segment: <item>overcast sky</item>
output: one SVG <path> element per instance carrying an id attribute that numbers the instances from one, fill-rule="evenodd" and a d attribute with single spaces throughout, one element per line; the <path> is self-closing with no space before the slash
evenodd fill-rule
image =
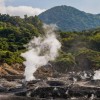
<path id="1" fill-rule="evenodd" d="M 95 14 L 100 13 L 100 0 L 0 0 L 0 13 L 7 13 L 11 15 L 20 15 L 22 18 L 24 14 L 26 14 L 30 16 L 32 15 L 32 16 L 40 14 L 42 12 L 55 6 L 62 5 L 72 6 L 73 7 L 78 8 L 78 9 L 86 12 Z"/>

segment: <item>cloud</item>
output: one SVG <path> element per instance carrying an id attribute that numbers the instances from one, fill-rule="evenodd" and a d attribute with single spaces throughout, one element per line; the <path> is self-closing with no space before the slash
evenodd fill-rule
<path id="1" fill-rule="evenodd" d="M 5 3 L 4 0 L 0 0 L 0 13 L 4 14 L 5 13 L 6 13 Z"/>
<path id="2" fill-rule="evenodd" d="M 0 13 L 3 14 L 8 14 L 12 16 L 19 16 L 23 18 L 25 14 L 26 15 L 27 14 L 29 16 L 33 16 L 38 15 L 43 12 L 45 11 L 45 9 L 35 8 L 34 8 L 30 6 L 16 6 L 18 7 L 11 6 L 7 6 L 6 8 L 5 4 L 5 0 L 0 0 Z"/>
<path id="3" fill-rule="evenodd" d="M 25 13 L 26 14 L 29 16 L 33 16 L 38 15 L 43 12 L 45 11 L 45 9 L 35 8 L 33 8 L 29 6 L 19 6 L 17 7 L 10 6 L 6 7 L 6 9 L 7 14 L 8 14 L 12 16 L 17 16 L 24 17 Z"/>

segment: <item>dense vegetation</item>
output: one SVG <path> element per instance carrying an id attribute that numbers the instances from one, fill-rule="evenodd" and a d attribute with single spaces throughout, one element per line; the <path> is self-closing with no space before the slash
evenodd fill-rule
<path id="1" fill-rule="evenodd" d="M 98 28 L 99 29 L 85 31 L 81 32 L 60 32 L 62 46 L 62 50 L 60 51 L 60 55 L 55 62 L 55 63 L 57 66 L 57 70 L 64 72 L 72 70 L 77 70 L 75 71 L 82 70 L 95 70 L 100 68 L 100 29 Z"/>
<path id="2" fill-rule="evenodd" d="M 100 68 L 100 29 L 98 28 L 99 29 L 85 31 L 81 32 L 64 32 L 60 31 L 56 33 L 60 34 L 60 40 L 62 44 L 62 49 L 61 49 L 59 57 L 53 62 L 55 65 L 55 69 L 57 69 L 59 71 L 63 72 L 71 70 L 84 70 L 96 69 Z M 33 36 L 38 36 L 42 34 L 43 34 L 42 23 L 38 18 L 37 16 L 33 17 L 27 17 L 27 15 L 26 14 L 24 19 L 23 19 L 17 16 L 16 17 L 12 17 L 8 15 L 0 15 L 0 63 L 5 63 L 5 62 L 9 64 L 16 63 L 21 63 L 23 62 L 23 58 L 20 57 L 20 54 L 27 49 L 24 46 L 24 44 L 27 44 L 32 37 L 33 39 Z"/>
<path id="3" fill-rule="evenodd" d="M 39 20 L 37 16 L 33 17 L 31 17 L 33 16 L 29 17 L 28 18 L 26 14 L 24 19 L 23 19 L 17 16 L 16 17 L 12 17 L 8 15 L 0 15 L 0 62 L 4 62 L 9 63 L 9 64 L 19 62 L 17 63 L 22 63 L 23 61 L 23 59 L 19 56 L 22 51 L 26 51 L 25 50 L 24 44 L 27 44 L 32 37 L 35 36 L 39 36 L 42 32 L 42 24 L 40 20 Z"/>
<path id="4" fill-rule="evenodd" d="M 54 23 L 63 31 L 80 31 L 88 29 L 95 28 L 99 26 L 100 26 L 100 16 L 99 14 L 97 15 L 86 13 L 84 12 L 69 6 L 59 6 L 52 8 L 46 11 L 39 15 L 39 18 L 44 22 L 48 24 Z"/>

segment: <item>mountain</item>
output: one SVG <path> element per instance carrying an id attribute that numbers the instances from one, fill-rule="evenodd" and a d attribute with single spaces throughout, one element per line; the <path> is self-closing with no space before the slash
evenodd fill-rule
<path id="1" fill-rule="evenodd" d="M 96 28 L 100 26 L 100 14 L 94 14 L 86 13 L 75 8 L 68 6 L 57 6 L 55 7 L 54 7 L 40 14 L 39 17 L 44 23 L 51 24 L 56 24 L 59 28 L 60 30 L 65 31 L 80 31 L 89 29 Z"/>

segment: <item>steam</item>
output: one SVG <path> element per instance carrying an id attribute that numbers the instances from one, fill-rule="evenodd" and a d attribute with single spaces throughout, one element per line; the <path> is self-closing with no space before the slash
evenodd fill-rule
<path id="1" fill-rule="evenodd" d="M 100 80 L 100 70 L 98 70 L 93 73 L 95 73 L 93 77 L 94 80 Z"/>
<path id="2" fill-rule="evenodd" d="M 26 59 L 26 61 L 22 63 L 26 66 L 24 75 L 25 75 L 27 81 L 29 81 L 35 79 L 35 77 L 33 75 L 36 70 L 40 67 L 47 64 L 50 61 L 56 60 L 54 59 L 58 56 L 58 52 L 61 47 L 61 43 L 58 41 L 54 31 L 56 30 L 56 25 L 46 25 L 46 23 L 43 27 L 45 31 L 45 35 L 42 37 L 34 37 L 34 39 L 30 41 L 30 43 L 26 46 L 28 47 L 28 51 L 24 53 L 23 53 L 20 55 Z"/>

